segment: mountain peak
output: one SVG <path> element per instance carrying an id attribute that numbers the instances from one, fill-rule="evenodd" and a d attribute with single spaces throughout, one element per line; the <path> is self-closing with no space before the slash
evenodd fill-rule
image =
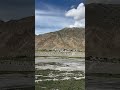
<path id="1" fill-rule="evenodd" d="M 85 40 L 85 30 L 82 28 L 64 28 L 64 29 L 54 32 L 52 32 L 41 35 L 36 36 L 35 41 L 36 42 L 35 45 L 36 50 L 45 49 L 74 49 L 81 50 L 83 51 L 85 47 L 85 42 L 84 44 Z"/>

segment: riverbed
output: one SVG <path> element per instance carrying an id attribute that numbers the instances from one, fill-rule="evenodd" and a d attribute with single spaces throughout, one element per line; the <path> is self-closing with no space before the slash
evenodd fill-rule
<path id="1" fill-rule="evenodd" d="M 79 90 L 84 90 L 84 86 L 83 84 L 85 82 L 83 81 L 85 77 L 85 61 L 84 59 L 76 58 L 45 58 L 37 57 L 35 60 L 35 70 L 36 68 L 35 75 L 35 80 L 37 88 L 37 90 L 41 89 L 46 88 L 45 90 L 48 90 L 49 87 L 49 90 L 61 90 L 59 85 L 61 85 L 61 83 L 66 82 L 64 85 L 67 89 L 67 87 L 69 88 L 71 83 L 82 83 L 81 86 L 82 84 L 83 89 L 81 89 Z M 76 88 L 81 88 L 80 85 L 80 84 L 79 84 L 74 87 Z M 50 86 L 52 86 L 52 85 L 55 86 L 50 88 Z M 52 84 L 56 83 L 58 84 L 54 85 Z M 50 84 L 50 85 L 46 85 L 46 83 L 49 84 Z M 53 88 L 56 87 L 57 89 Z M 63 87 L 62 89 L 64 90 Z M 38 88 L 39 86 L 39 89 Z"/>

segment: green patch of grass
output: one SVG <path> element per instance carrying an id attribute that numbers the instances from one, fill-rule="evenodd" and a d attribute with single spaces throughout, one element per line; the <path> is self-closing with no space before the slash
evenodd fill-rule
<path id="1" fill-rule="evenodd" d="M 44 81 L 36 83 L 35 88 L 35 90 L 57 90 L 55 89 L 62 90 L 85 90 L 85 80 L 84 79 L 78 80 L 70 79 L 72 80 L 68 80 L 60 81 L 62 80 L 58 81 Z"/>

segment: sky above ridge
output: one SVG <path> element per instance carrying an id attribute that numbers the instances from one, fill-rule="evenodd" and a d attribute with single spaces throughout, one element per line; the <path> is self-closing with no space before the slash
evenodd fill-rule
<path id="1" fill-rule="evenodd" d="M 85 25 L 85 13 L 84 0 L 36 0 L 35 5 L 35 33 L 37 34 L 41 34 L 51 32 L 55 32 L 53 31 L 59 30 L 66 27 L 84 27 Z"/>
<path id="2" fill-rule="evenodd" d="M 0 20 L 7 21 L 15 19 L 15 20 L 18 19 L 25 18 L 23 17 L 33 16 L 35 11 L 35 1 L 33 0 L 0 0 Z"/>

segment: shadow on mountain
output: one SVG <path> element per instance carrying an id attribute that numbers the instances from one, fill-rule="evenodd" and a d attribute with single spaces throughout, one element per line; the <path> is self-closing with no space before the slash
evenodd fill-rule
<path id="1" fill-rule="evenodd" d="M 0 57 L 0 89 L 3 90 L 14 90 L 18 89 L 23 90 L 33 90 L 34 88 L 34 67 L 35 67 L 34 63 L 35 45 L 34 46 L 35 40 L 35 32 L 34 34 L 35 26 L 35 20 L 34 16 L 29 17 L 23 18 L 19 20 L 11 20 L 6 22 L 2 21 L 0 21 Z"/>
<path id="2" fill-rule="evenodd" d="M 120 88 L 120 86 L 117 84 L 120 83 L 120 55 L 119 57 L 120 49 L 120 10 L 120 5 L 116 4 L 96 4 L 92 3 L 94 4 L 87 4 L 86 7 L 86 28 L 85 37 L 86 45 L 85 43 L 86 63 L 86 90 L 119 90 Z"/>

